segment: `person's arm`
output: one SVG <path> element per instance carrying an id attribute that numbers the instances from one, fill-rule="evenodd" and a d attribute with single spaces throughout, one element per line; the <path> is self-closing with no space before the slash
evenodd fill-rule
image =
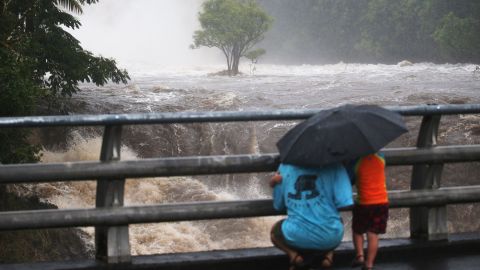
<path id="1" fill-rule="evenodd" d="M 276 210 L 281 211 L 285 209 L 285 203 L 283 193 L 283 189 L 282 184 L 278 184 L 274 187 L 273 194 L 273 205 Z"/>
<path id="2" fill-rule="evenodd" d="M 283 193 L 283 184 L 282 177 L 280 173 L 280 169 L 279 167 L 279 171 L 276 172 L 274 176 L 270 179 L 270 185 L 273 189 L 273 196 L 272 194 L 273 200 L 273 206 L 276 210 L 281 211 L 285 209 L 285 203 Z"/>
<path id="3" fill-rule="evenodd" d="M 270 178 L 269 184 L 271 188 L 274 188 L 277 184 L 281 183 L 282 179 L 282 177 L 278 171 Z"/>
<path id="4" fill-rule="evenodd" d="M 348 175 L 351 185 L 355 185 L 355 168 L 356 160 L 349 160 L 351 161 L 344 162 L 344 166 Z"/>
<path id="5" fill-rule="evenodd" d="M 349 177 L 346 171 L 346 169 L 342 166 L 340 164 L 337 170 L 334 185 L 334 189 L 335 205 L 338 210 L 349 210 L 353 208 L 353 201 L 352 188 Z"/>

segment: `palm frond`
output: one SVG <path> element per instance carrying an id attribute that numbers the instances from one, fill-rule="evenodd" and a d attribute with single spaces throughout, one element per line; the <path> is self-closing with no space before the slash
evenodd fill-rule
<path id="1" fill-rule="evenodd" d="M 55 0 L 55 3 L 62 6 L 68 10 L 76 13 L 80 14 L 83 12 L 81 4 L 76 0 Z"/>

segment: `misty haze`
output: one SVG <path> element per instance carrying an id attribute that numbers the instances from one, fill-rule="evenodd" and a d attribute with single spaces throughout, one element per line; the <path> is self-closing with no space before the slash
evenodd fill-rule
<path id="1" fill-rule="evenodd" d="M 358 0 L 354 1 L 258 0 L 259 5 L 273 20 L 263 39 L 251 49 L 265 49 L 265 53 L 254 60 L 240 57 L 239 74 L 235 76 L 217 75 L 228 68 L 225 56 L 219 48 L 203 46 L 193 49 L 195 31 L 200 30 L 199 16 L 203 0 L 102 0 L 95 4 L 83 6 L 83 14 L 70 13 L 82 23 L 79 29 L 65 29 L 80 41 L 80 46 L 98 56 L 114 59 L 120 69 L 125 69 L 131 78 L 126 84 L 82 82 L 78 85 L 79 90 L 63 103 L 68 108 L 55 113 L 88 114 L 138 113 L 144 112 L 263 111 L 282 109 L 322 109 L 348 104 L 407 105 L 436 104 L 480 104 L 480 53 L 478 36 L 480 7 L 475 1 L 461 1 L 464 5 L 449 5 L 447 0 L 410 1 L 414 7 L 393 4 L 404 1 Z M 275 142 L 298 121 L 277 122 L 185 124 L 124 127 L 122 159 L 130 159 L 203 155 L 278 153 Z M 270 228 L 279 217 L 135 225 L 130 226 L 132 254 L 148 254 L 270 246 Z M 127 180 L 125 205 L 199 201 L 271 198 L 271 190 L 268 186 L 269 173 L 145 179 L 145 181 Z M 101 144 L 101 129 L 81 127 L 50 136 L 39 134 L 37 140 L 42 142 L 42 162 L 98 160 Z M 63 183 L 49 183 L 33 186 L 26 185 L 20 192 L 38 195 L 42 201 L 51 203 L 61 208 L 95 207 L 95 181 Z M 440 145 L 480 143 L 479 115 L 444 117 L 439 140 Z M 465 206 L 449 212 L 448 231 L 479 231 L 480 208 Z M 480 173 L 478 165 L 455 164 L 446 166 L 443 182 L 447 185 L 472 185 Z M 392 210 L 386 237 L 409 237 L 408 210 Z M 410 168 L 388 170 L 388 190 L 409 188 Z M 390 144 L 389 147 L 414 146 L 421 118 L 407 118 L 406 122 L 411 131 Z M 477 33 L 462 32 L 466 42 L 458 47 L 447 47 L 452 27 L 459 24 L 470 26 Z M 93 228 L 85 228 L 84 240 L 88 247 L 93 247 Z M 346 230 L 344 240 L 350 240 L 351 215 L 345 212 Z M 462 171 L 462 177 L 455 178 L 451 171 Z M 425 2 L 432 3 L 431 9 L 427 9 Z M 395 11 L 398 17 L 387 16 Z M 397 23 L 406 27 L 393 28 Z"/>
<path id="2" fill-rule="evenodd" d="M 199 29 L 198 14 L 202 1 L 191 0 L 179 1 L 115 1 L 111 0 L 87 7 L 81 17 L 82 27 L 72 32 L 87 49 L 107 57 L 113 57 L 130 72 L 132 79 L 127 85 L 109 85 L 102 87 L 84 84 L 80 93 L 73 98 L 75 113 L 110 113 L 143 112 L 264 110 L 275 109 L 328 108 L 348 103 L 390 105 L 403 105 L 465 103 L 479 103 L 480 74 L 475 73 L 476 63 L 449 63 L 417 62 L 411 58 L 388 59 L 385 63 L 373 62 L 328 48 L 315 48 L 312 43 L 302 43 L 301 34 L 319 32 L 318 25 L 306 30 L 304 24 L 315 19 L 292 15 L 306 11 L 309 1 L 259 1 L 274 20 L 272 27 L 258 46 L 266 48 L 266 54 L 260 57 L 253 71 L 250 60 L 242 58 L 240 65 L 241 75 L 232 77 L 209 75 L 225 69 L 225 58 L 217 48 L 190 49 L 193 33 Z M 228 124 L 214 124 L 198 126 L 138 127 L 127 129 L 126 148 L 132 153 L 123 158 L 174 156 L 238 154 L 278 152 L 274 144 L 285 131 L 293 126 L 294 121 L 278 124 L 245 123 L 240 125 Z M 256 221 L 210 222 L 176 225 L 137 225 L 133 228 L 136 243 L 145 242 L 140 239 L 152 233 L 163 239 L 156 238 L 133 247 L 138 254 L 259 246 L 270 246 L 269 229 L 275 218 L 267 218 Z M 135 184 L 128 196 L 128 203 L 162 202 L 169 201 L 167 193 L 171 192 L 185 200 L 192 199 L 183 193 L 190 186 L 193 200 L 215 200 L 270 197 L 265 176 L 234 176 L 196 177 L 176 180 L 182 189 L 161 180 L 152 180 L 146 184 Z M 408 229 L 404 211 L 396 210 L 398 216 L 391 221 L 388 237 L 406 236 Z M 389 185 L 393 188 L 407 187 L 409 172 L 400 172 L 400 176 L 391 177 Z M 81 145 L 91 145 L 91 133 L 75 136 L 77 151 L 93 151 L 89 148 L 82 150 Z M 458 140 L 464 133 L 445 132 L 444 144 Z M 414 145 L 415 131 L 393 145 Z M 452 126 L 461 125 L 474 126 L 474 122 L 480 120 L 476 117 L 462 124 L 449 122 Z M 479 143 L 479 134 L 467 138 L 470 143 Z M 163 234 L 165 230 L 172 231 L 171 239 Z M 327 46 L 329 41 L 317 42 L 317 46 Z M 337 1 L 346 5 L 352 1 Z M 338 59 L 333 59 L 328 54 L 335 54 Z M 247 236 L 252 238 L 246 241 L 240 239 Z M 182 230 L 187 230 L 189 235 L 183 235 Z M 314 37 L 305 37 L 313 43 Z M 471 174 L 478 174 L 478 170 L 472 170 Z M 293 22 L 302 28 L 294 28 Z"/>

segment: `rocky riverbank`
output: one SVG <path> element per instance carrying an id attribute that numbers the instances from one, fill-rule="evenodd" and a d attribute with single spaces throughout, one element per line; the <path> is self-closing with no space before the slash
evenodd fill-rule
<path id="1" fill-rule="evenodd" d="M 82 239 L 84 232 L 78 229 L 72 228 L 66 229 L 48 229 L 36 230 L 4 231 L 0 232 L 0 263 L 15 263 L 54 260 L 65 260 L 86 258 L 93 257 L 93 253 L 87 247 Z M 12 185 L 0 185 L 0 211 L 13 211 L 43 209 L 52 209 L 57 207 L 47 203 L 40 202 L 38 198 L 29 196 L 25 197 L 19 197 L 14 190 L 19 187 Z"/>

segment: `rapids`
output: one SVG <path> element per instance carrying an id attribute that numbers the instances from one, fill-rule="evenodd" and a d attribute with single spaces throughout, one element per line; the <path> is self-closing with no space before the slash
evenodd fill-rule
<path id="1" fill-rule="evenodd" d="M 228 111 L 312 108 L 327 108 L 348 103 L 362 104 L 369 103 L 384 105 L 447 104 L 480 103 L 480 74 L 474 73 L 475 65 L 455 64 L 438 65 L 427 63 L 418 63 L 410 66 L 353 64 L 339 63 L 334 65 L 300 66 L 256 65 L 254 73 L 248 64 L 241 67 L 242 75 L 235 77 L 213 76 L 208 74 L 224 69 L 221 65 L 165 68 L 138 64 L 128 66 L 132 79 L 128 85 L 111 84 L 101 87 L 89 84 L 81 85 L 82 91 L 73 97 L 71 114 L 202 111 Z M 122 159 L 134 159 L 152 157 L 262 153 L 276 152 L 275 143 L 296 121 L 280 122 L 181 124 L 124 127 Z M 269 235 L 270 226 L 280 217 L 245 219 L 130 225 L 132 254 L 147 254 L 271 246 Z M 155 204 L 192 201 L 253 199 L 271 197 L 267 184 L 268 174 L 241 174 L 233 175 L 130 179 L 126 183 L 126 205 Z M 66 141 L 63 146 L 50 142 L 45 144 L 42 162 L 97 160 L 100 154 L 101 129 L 88 127 L 68 129 L 66 138 L 53 138 L 53 142 Z M 95 207 L 95 181 L 86 182 L 26 185 L 19 189 L 28 194 L 35 194 L 61 208 L 74 208 Z M 480 115 L 457 115 L 444 117 L 441 122 L 439 144 L 480 144 Z M 472 205 L 449 207 L 449 231 L 479 231 L 480 210 Z M 441 185 L 478 185 L 479 165 L 475 164 L 446 165 Z M 408 209 L 392 210 L 386 237 L 408 237 Z M 410 173 L 409 167 L 388 167 L 388 189 L 409 189 Z M 390 144 L 389 147 L 411 146 L 415 144 L 420 117 L 405 118 L 411 131 Z M 350 214 L 343 213 L 346 229 L 344 241 L 350 239 Z M 92 248 L 92 238 L 84 240 Z M 84 228 L 92 236 L 93 228 Z"/>

